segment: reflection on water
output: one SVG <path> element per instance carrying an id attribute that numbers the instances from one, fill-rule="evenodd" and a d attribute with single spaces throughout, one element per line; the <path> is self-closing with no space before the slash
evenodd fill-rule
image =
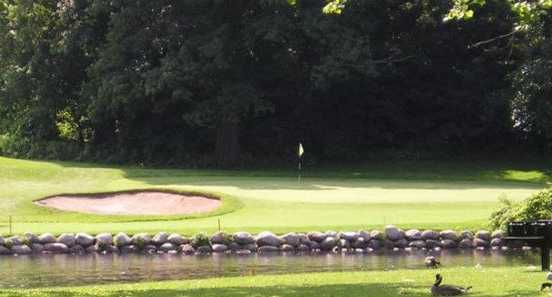
<path id="1" fill-rule="evenodd" d="M 101 255 L 93 254 L 81 256 L 61 255 L 52 255 L 5 257 L 0 257 L 0 288 L 23 288 L 53 286 L 63 286 L 118 282 L 154 281 L 161 280 L 177 280 L 226 276 L 336 271 L 389 270 L 403 268 L 417 269 L 425 267 L 423 261 L 426 254 L 422 252 L 388 252 L 363 255 L 333 254 L 307 255 L 263 255 L 235 256 L 231 255 L 189 256 L 164 254 L 156 255 Z M 513 252 L 468 250 L 470 251 L 443 251 L 433 254 L 439 257 L 444 266 L 474 266 L 478 264 L 486 266 L 540 265 L 538 253 L 517 251 Z"/>

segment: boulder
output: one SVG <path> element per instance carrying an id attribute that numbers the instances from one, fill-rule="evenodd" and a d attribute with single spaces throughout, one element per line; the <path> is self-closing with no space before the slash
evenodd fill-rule
<path id="1" fill-rule="evenodd" d="M 74 234 L 70 233 L 63 233 L 57 238 L 57 242 L 60 243 L 64 244 L 68 247 L 72 247 L 76 242 L 76 238 Z"/>
<path id="2" fill-rule="evenodd" d="M 393 241 L 397 241 L 403 238 L 403 235 L 400 229 L 392 225 L 387 225 L 385 228 L 385 237 L 390 240 Z"/>
<path id="3" fill-rule="evenodd" d="M 491 237 L 494 239 L 498 238 L 502 239 L 504 236 L 504 232 L 501 230 L 494 230 L 496 231 L 492 232 Z"/>
<path id="4" fill-rule="evenodd" d="M 246 256 L 251 254 L 252 252 L 250 250 L 246 249 L 241 249 L 243 250 L 239 250 L 235 251 L 236 255 L 241 256 Z"/>
<path id="5" fill-rule="evenodd" d="M 85 248 L 86 253 L 97 253 L 98 251 L 96 245 L 92 245 Z"/>
<path id="6" fill-rule="evenodd" d="M 211 243 L 214 244 L 222 244 L 226 245 L 230 243 L 231 240 L 232 242 L 232 236 L 224 232 L 216 232 L 210 239 Z"/>
<path id="7" fill-rule="evenodd" d="M 363 230 L 359 232 L 359 237 L 363 238 L 366 242 L 367 242 L 372 239 L 371 234 L 370 236 L 370 232 L 366 231 L 363 231 Z"/>
<path id="8" fill-rule="evenodd" d="M 233 251 L 239 250 L 244 248 L 241 247 L 243 246 L 241 246 L 235 242 L 231 242 L 228 246 L 229 249 Z"/>
<path id="9" fill-rule="evenodd" d="M 494 247 L 499 247 L 504 245 L 503 240 L 502 238 L 493 238 L 490 243 L 491 246 Z"/>
<path id="10" fill-rule="evenodd" d="M 306 243 L 309 247 L 310 249 L 315 250 L 320 250 L 320 243 L 319 243 L 315 241 L 311 241 L 307 243 Z"/>
<path id="11" fill-rule="evenodd" d="M 426 245 L 427 248 L 429 249 L 440 248 L 441 246 L 441 242 L 437 240 L 429 239 L 425 241 Z"/>
<path id="12" fill-rule="evenodd" d="M 262 254 L 263 253 L 273 253 L 278 252 L 280 251 L 278 247 L 269 245 L 267 245 L 259 247 L 258 252 Z"/>
<path id="13" fill-rule="evenodd" d="M 411 230 L 407 230 L 405 233 L 406 238 L 410 241 L 417 241 L 422 239 L 422 235 L 421 231 L 420 231 L 416 229 L 409 229 Z"/>
<path id="14" fill-rule="evenodd" d="M 250 243 L 252 244 L 243 245 L 242 247 L 243 249 L 247 249 L 252 251 L 254 251 L 252 252 L 257 251 L 258 247 L 259 246 L 255 243 Z"/>
<path id="15" fill-rule="evenodd" d="M 295 251 L 295 247 L 293 245 L 287 244 L 283 244 L 281 247 L 281 251 L 286 252 L 293 252 Z"/>
<path id="16" fill-rule="evenodd" d="M 85 253 L 87 253 L 86 252 L 85 248 L 79 245 L 74 245 L 69 248 L 69 253 L 77 255 L 81 255 Z"/>
<path id="17" fill-rule="evenodd" d="M 176 250 L 176 246 L 169 242 L 165 242 L 159 247 L 159 251 L 166 252 L 168 252 L 172 250 Z"/>
<path id="18" fill-rule="evenodd" d="M 128 245 L 120 247 L 120 253 L 125 254 L 135 253 L 139 251 L 139 250 L 136 246 L 131 244 L 132 245 Z"/>
<path id="19" fill-rule="evenodd" d="M 320 249 L 326 251 L 332 250 L 337 244 L 337 240 L 333 237 L 326 237 L 320 244 Z"/>
<path id="20" fill-rule="evenodd" d="M 414 248 L 420 249 L 425 248 L 426 248 L 426 244 L 425 241 L 421 240 L 416 240 L 409 243 L 409 247 Z"/>
<path id="21" fill-rule="evenodd" d="M 45 233 L 41 235 L 38 238 L 39 243 L 43 244 L 56 243 L 56 237 L 49 233 Z"/>
<path id="22" fill-rule="evenodd" d="M 468 239 L 473 240 L 474 236 L 472 232 L 468 230 L 466 230 L 461 232 L 460 237 L 462 239 Z"/>
<path id="23" fill-rule="evenodd" d="M 378 230 L 374 230 L 370 232 L 370 236 L 372 240 L 373 239 L 382 241 L 384 238 L 385 237 L 383 233 Z"/>
<path id="24" fill-rule="evenodd" d="M 105 252 L 112 253 L 119 253 L 119 248 L 113 245 L 110 245 L 105 251 Z"/>
<path id="25" fill-rule="evenodd" d="M 23 240 L 22 240 L 17 236 L 13 236 L 6 239 L 6 243 L 11 246 L 25 245 L 24 244 Z"/>
<path id="26" fill-rule="evenodd" d="M 264 246 L 270 246 L 279 247 L 282 243 L 283 245 L 283 240 L 281 239 L 273 233 L 268 231 L 264 231 L 257 235 L 256 240 L 257 245 L 261 247 Z"/>
<path id="27" fill-rule="evenodd" d="M 167 241 L 176 246 L 179 246 L 183 244 L 189 243 L 189 240 L 188 240 L 179 234 L 175 233 L 173 233 L 168 236 Z"/>
<path id="28" fill-rule="evenodd" d="M 381 248 L 382 248 L 382 241 L 374 239 L 373 239 L 368 242 L 368 248 L 371 248 L 373 250 L 377 250 Z"/>
<path id="29" fill-rule="evenodd" d="M 302 233 L 298 233 L 297 236 L 301 244 L 302 243 L 303 243 L 307 241 L 311 241 L 310 240 L 307 236 L 306 234 Z"/>
<path id="30" fill-rule="evenodd" d="M 11 254 L 11 250 L 3 246 L 0 246 L 0 255 L 9 255 Z"/>
<path id="31" fill-rule="evenodd" d="M 331 230 L 325 232 L 326 237 L 333 237 L 337 239 L 338 237 L 338 232 Z"/>
<path id="32" fill-rule="evenodd" d="M 407 247 L 408 246 L 408 242 L 407 240 L 403 238 L 404 239 L 399 239 L 399 240 L 394 242 L 394 247 L 403 248 Z"/>
<path id="33" fill-rule="evenodd" d="M 44 245 L 44 251 L 46 252 L 58 254 L 68 253 L 69 252 L 69 248 L 64 244 L 60 243 L 49 243 Z"/>
<path id="34" fill-rule="evenodd" d="M 213 252 L 218 253 L 222 253 L 227 251 L 228 250 L 228 246 L 224 244 L 213 244 L 212 247 Z"/>
<path id="35" fill-rule="evenodd" d="M 165 232 L 158 232 L 152 239 L 152 243 L 155 245 L 160 246 L 167 242 L 170 235 L 171 234 L 169 234 Z"/>
<path id="36" fill-rule="evenodd" d="M 317 232 L 309 232 L 307 235 L 308 238 L 312 241 L 318 242 L 319 243 L 321 242 L 327 237 L 325 233 Z"/>
<path id="37" fill-rule="evenodd" d="M 283 241 L 285 243 L 292 246 L 298 246 L 301 242 L 300 238 L 296 233 L 292 232 L 290 233 L 288 233 L 282 236 L 281 238 Z"/>
<path id="38" fill-rule="evenodd" d="M 383 244 L 384 248 L 390 250 L 388 249 L 393 249 L 395 246 L 395 242 L 388 239 L 385 239 L 383 242 Z"/>
<path id="39" fill-rule="evenodd" d="M 200 246 L 196 249 L 196 253 L 201 254 L 209 254 L 213 251 L 212 250 L 211 246 L 206 245 L 204 246 Z"/>
<path id="40" fill-rule="evenodd" d="M 32 233 L 28 232 L 27 232 L 25 233 L 24 234 L 24 238 L 26 238 L 26 239 L 29 244 L 38 243 L 40 242 L 38 236 Z"/>
<path id="41" fill-rule="evenodd" d="M 459 239 L 459 238 L 456 232 L 452 230 L 445 230 L 440 232 L 440 236 L 443 240 L 447 240 L 458 241 Z"/>
<path id="42" fill-rule="evenodd" d="M 250 233 L 246 232 L 238 232 L 233 235 L 233 237 L 234 241 L 239 244 L 241 245 L 245 245 L 255 243 L 255 239 Z"/>
<path id="43" fill-rule="evenodd" d="M 302 252 L 306 252 L 311 250 L 310 246 L 309 246 L 305 244 L 301 244 L 297 247 L 297 251 Z"/>
<path id="44" fill-rule="evenodd" d="M 447 239 L 443 239 L 441 242 L 441 247 L 447 249 L 452 249 L 457 247 L 457 244 L 455 240 Z"/>
<path id="45" fill-rule="evenodd" d="M 86 247 L 90 246 L 94 244 L 94 237 L 86 233 L 77 233 L 75 237 L 75 244 L 80 245 L 84 247 Z"/>
<path id="46" fill-rule="evenodd" d="M 439 238 L 439 233 L 435 231 L 431 230 L 426 230 L 422 232 L 422 239 L 425 240 L 438 240 Z"/>
<path id="47" fill-rule="evenodd" d="M 473 242 L 475 247 L 489 247 L 489 241 L 479 238 L 475 238 Z"/>
<path id="48" fill-rule="evenodd" d="M 368 242 L 364 237 L 359 237 L 352 243 L 352 247 L 356 248 L 360 248 L 362 249 L 366 247 Z"/>
<path id="49" fill-rule="evenodd" d="M 113 239 L 113 244 L 114 242 L 115 246 L 120 247 L 126 246 L 131 244 L 131 238 L 125 233 L 119 232 L 121 233 L 116 234 Z"/>
<path id="50" fill-rule="evenodd" d="M 153 254 L 157 252 L 157 246 L 156 246 L 152 244 L 148 244 L 143 247 L 143 252 L 147 253 L 148 254 Z M 137 248 L 139 249 L 138 246 Z"/>
<path id="51" fill-rule="evenodd" d="M 149 234 L 145 233 L 139 233 L 132 236 L 130 244 L 134 245 L 139 249 L 143 249 L 145 246 L 150 245 L 151 245 L 152 242 L 151 237 Z"/>
<path id="52" fill-rule="evenodd" d="M 112 234 L 108 233 L 101 233 L 97 235 L 96 236 L 96 245 L 103 246 L 108 246 L 113 244 L 113 239 Z"/>
<path id="53" fill-rule="evenodd" d="M 337 242 L 337 246 L 343 249 L 349 249 L 351 248 L 351 244 L 348 240 L 344 239 L 339 239 Z"/>
<path id="54" fill-rule="evenodd" d="M 348 240 L 346 241 L 352 242 L 356 241 L 357 238 L 359 238 L 359 234 L 356 232 L 342 232 L 344 233 L 340 233 L 340 238 L 343 239 Z"/>
<path id="55" fill-rule="evenodd" d="M 459 242 L 458 247 L 464 249 L 473 248 L 474 246 L 473 242 L 472 240 L 468 238 L 464 238 Z"/>
<path id="56" fill-rule="evenodd" d="M 475 236 L 478 240 L 479 239 L 486 241 L 490 241 L 491 239 L 491 233 L 489 231 L 483 230 L 481 230 L 477 232 Z"/>
<path id="57" fill-rule="evenodd" d="M 23 255 L 27 255 L 32 253 L 32 251 L 30 247 L 26 245 L 15 245 L 11 247 L 11 252 L 14 254 Z"/>
<path id="58" fill-rule="evenodd" d="M 33 253 L 42 253 L 44 249 L 44 246 L 41 244 L 37 243 L 33 243 L 32 245 L 31 243 L 31 248 L 33 251 Z"/>

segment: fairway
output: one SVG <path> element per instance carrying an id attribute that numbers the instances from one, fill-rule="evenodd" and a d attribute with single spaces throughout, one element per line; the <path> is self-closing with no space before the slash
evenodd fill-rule
<path id="1" fill-rule="evenodd" d="M 321 273 L 255 276 L 247 276 L 236 278 L 226 278 L 185 281 L 176 281 L 164 282 L 59 288 L 50 289 L 46 288 L 31 290 L 10 290 L 0 292 L 0 296 L 12 297 L 27 296 L 47 297 L 52 296 L 72 296 L 76 297 L 99 296 L 113 297 L 118 296 L 141 297 L 204 296 L 232 296 L 237 297 L 254 296 L 258 297 L 271 296 L 287 297 L 296 296 L 326 296 L 330 297 L 353 296 L 366 296 L 389 297 L 404 296 L 421 297 L 430 296 L 430 290 L 436 271 L 432 270 L 397 270 L 384 272 L 375 271 L 371 272 Z M 460 267 L 440 270 L 444 277 L 446 283 L 474 287 L 468 296 L 491 297 L 517 297 L 550 296 L 548 292 L 539 293 L 539 287 L 544 279 L 544 274 L 540 272 L 531 272 L 523 268 L 486 268 Z"/>
<path id="2" fill-rule="evenodd" d="M 506 169 L 483 171 L 468 167 L 462 169 L 454 168 L 447 174 L 448 169 L 435 165 L 413 166 L 402 164 L 407 170 L 401 170 L 392 166 L 376 166 L 352 171 L 349 176 L 339 169 L 333 170 L 322 169 L 308 172 L 299 183 L 293 171 L 254 171 L 167 170 L 135 168 L 121 168 L 87 164 L 55 162 L 39 162 L 0 158 L 0 182 L 2 186 L 0 212 L 5 215 L 0 218 L 0 233 L 7 233 L 7 215 L 13 215 L 16 232 L 114 232 L 118 231 L 135 232 L 176 231 L 188 234 L 200 231 L 211 232 L 218 228 L 218 218 L 226 231 L 245 230 L 255 232 L 268 229 L 277 232 L 319 230 L 354 230 L 364 228 L 379 228 L 386 224 L 396 224 L 404 227 L 431 228 L 483 228 L 489 215 L 496 207 L 499 196 L 515 199 L 522 199 L 545 186 L 546 176 L 543 172 L 531 167 L 522 170 Z M 187 217 L 131 216 L 107 216 L 64 212 L 34 205 L 33 200 L 54 194 L 116 191 L 139 188 L 157 188 L 187 191 L 202 191 L 220 195 L 225 200 L 222 208 L 208 215 Z"/>

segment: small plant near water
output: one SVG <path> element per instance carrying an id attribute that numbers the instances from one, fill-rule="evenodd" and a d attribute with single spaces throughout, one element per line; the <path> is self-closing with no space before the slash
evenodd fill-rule
<path id="1" fill-rule="evenodd" d="M 513 201 L 503 196 L 499 198 L 502 206 L 501 208 L 491 214 L 490 223 L 491 227 L 498 229 L 506 230 L 508 223 L 514 221 L 532 221 L 548 219 L 552 219 L 552 189 L 545 189 L 534 194 L 530 197 L 522 201 L 518 202 Z"/>
<path id="2" fill-rule="evenodd" d="M 202 246 L 208 246 L 210 245 L 210 241 L 208 236 L 204 233 L 198 233 L 192 238 L 191 243 L 194 248 L 196 248 Z"/>
<path id="3" fill-rule="evenodd" d="M 136 248 L 140 251 L 143 251 L 145 249 L 146 243 L 145 239 L 142 237 L 138 237 L 137 239 L 136 237 L 135 244 Z"/>

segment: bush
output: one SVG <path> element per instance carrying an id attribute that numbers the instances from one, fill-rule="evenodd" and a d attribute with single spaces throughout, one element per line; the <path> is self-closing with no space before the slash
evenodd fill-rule
<path id="1" fill-rule="evenodd" d="M 210 246 L 210 242 L 209 238 L 206 234 L 202 233 L 198 233 L 192 238 L 191 243 L 194 248 L 196 248 L 202 246 Z"/>
<path id="2" fill-rule="evenodd" d="M 514 202 L 505 198 L 500 199 L 502 207 L 491 215 L 490 222 L 491 227 L 498 229 L 506 230 L 508 223 L 514 221 L 532 221 L 548 219 L 552 219 L 552 189 L 548 189 L 541 191 L 534 194 L 530 197 L 520 202 Z"/>

